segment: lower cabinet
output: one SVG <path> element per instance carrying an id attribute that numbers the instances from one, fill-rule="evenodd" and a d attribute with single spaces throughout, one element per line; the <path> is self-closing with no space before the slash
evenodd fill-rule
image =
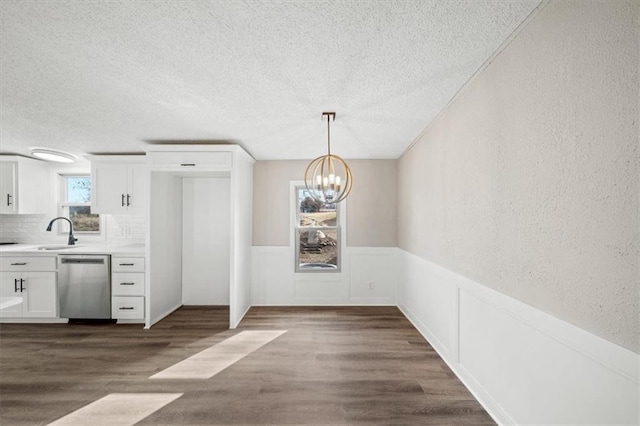
<path id="1" fill-rule="evenodd" d="M 0 272 L 0 297 L 22 297 L 22 303 L 0 310 L 0 317 L 5 318 L 55 318 L 57 314 L 56 272 Z"/>
<path id="2" fill-rule="evenodd" d="M 132 296 L 112 296 L 112 319 L 125 319 L 144 320 L 144 297 Z"/>
<path id="3" fill-rule="evenodd" d="M 145 317 L 145 285 L 144 258 L 118 257 L 112 257 L 112 274 L 111 278 L 112 292 L 112 318 L 119 320 L 136 320 L 143 321 Z"/>

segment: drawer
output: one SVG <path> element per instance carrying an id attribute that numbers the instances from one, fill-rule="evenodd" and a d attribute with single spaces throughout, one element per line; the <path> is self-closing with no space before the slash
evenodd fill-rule
<path id="1" fill-rule="evenodd" d="M 145 261 L 144 257 L 112 257 L 112 272 L 145 272 Z"/>
<path id="2" fill-rule="evenodd" d="M 112 296 L 144 296 L 145 292 L 144 273 L 112 273 Z"/>
<path id="3" fill-rule="evenodd" d="M 9 272 L 18 271 L 56 271 L 57 267 L 57 259 L 54 255 L 50 257 L 46 256 L 34 256 L 30 257 L 26 256 L 18 256 L 14 257 L 0 257 L 0 271 L 5 271 Z"/>
<path id="4" fill-rule="evenodd" d="M 193 168 L 203 168 L 230 169 L 232 164 L 232 153 L 228 152 L 149 152 L 149 156 L 153 165 L 163 166 L 178 167 L 186 169 Z"/>
<path id="5" fill-rule="evenodd" d="M 112 299 L 112 319 L 144 319 L 144 297 L 128 296 L 114 296 Z"/>

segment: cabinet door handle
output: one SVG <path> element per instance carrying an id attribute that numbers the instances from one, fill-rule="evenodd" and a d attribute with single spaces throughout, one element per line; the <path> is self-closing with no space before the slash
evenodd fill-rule
<path id="1" fill-rule="evenodd" d="M 12 196 L 11 194 L 7 193 L 7 206 L 11 206 L 12 204 L 11 200 Z"/>
<path id="2" fill-rule="evenodd" d="M 126 197 L 126 205 L 129 206 L 130 206 L 130 194 L 127 194 Z"/>
<path id="3" fill-rule="evenodd" d="M 20 262 L 16 263 L 11 263 L 12 266 L 23 266 L 27 264 L 26 262 Z"/>
<path id="4" fill-rule="evenodd" d="M 16 279 L 18 278 L 14 279 L 14 292 L 17 293 L 18 291 L 18 279 Z"/>
<path id="5" fill-rule="evenodd" d="M 25 288 L 24 290 L 23 284 L 25 280 L 24 279 L 20 279 L 20 292 L 24 292 Z"/>
<path id="6" fill-rule="evenodd" d="M 119 310 L 132 310 L 135 308 L 133 307 L 120 307 Z"/>
<path id="7" fill-rule="evenodd" d="M 179 165 L 184 166 L 194 166 L 197 164 L 193 163 L 182 163 Z"/>
<path id="8" fill-rule="evenodd" d="M 133 282 L 121 282 L 120 285 L 124 285 L 129 286 L 135 285 L 135 283 Z"/>
<path id="9" fill-rule="evenodd" d="M 134 266 L 134 263 L 120 263 L 119 266 Z"/>
<path id="10" fill-rule="evenodd" d="M 125 206 L 125 195 L 123 194 L 121 194 L 121 206 L 125 207 L 123 206 Z"/>

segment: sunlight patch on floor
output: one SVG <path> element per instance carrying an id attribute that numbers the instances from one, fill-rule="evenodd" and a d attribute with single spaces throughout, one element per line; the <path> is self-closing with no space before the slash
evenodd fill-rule
<path id="1" fill-rule="evenodd" d="M 253 331 L 243 331 L 172 366 L 150 377 L 152 379 L 208 379 L 285 333 L 287 330 L 257 330 Z"/>
<path id="2" fill-rule="evenodd" d="M 95 425 L 108 426 L 112 425 L 125 426 L 133 425 L 170 403 L 184 394 L 180 393 L 114 393 L 106 396 L 75 411 L 49 424 L 51 426 L 78 426 Z"/>

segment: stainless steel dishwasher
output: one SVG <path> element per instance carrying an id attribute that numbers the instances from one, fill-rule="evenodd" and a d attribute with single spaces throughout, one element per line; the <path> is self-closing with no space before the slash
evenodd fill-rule
<path id="1" fill-rule="evenodd" d="M 60 255 L 60 260 L 58 280 L 58 287 L 60 310 L 60 317 L 72 319 L 111 319 L 111 291 L 110 268 L 110 255 Z"/>

